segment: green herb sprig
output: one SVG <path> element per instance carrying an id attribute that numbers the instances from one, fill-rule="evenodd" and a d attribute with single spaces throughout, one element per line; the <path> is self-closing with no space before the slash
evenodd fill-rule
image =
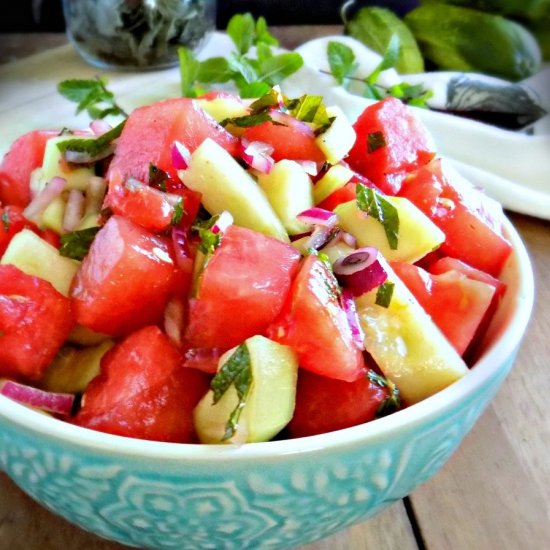
<path id="1" fill-rule="evenodd" d="M 86 110 L 91 119 L 102 119 L 110 115 L 127 117 L 129 115 L 117 103 L 112 92 L 106 88 L 107 80 L 105 77 L 97 77 L 94 79 L 71 79 L 60 82 L 57 87 L 58 92 L 67 99 L 77 104 L 76 114 Z"/>
<path id="2" fill-rule="evenodd" d="M 304 59 L 296 52 L 277 53 L 272 49 L 279 45 L 278 40 L 270 33 L 264 18 L 260 16 L 256 21 L 250 13 L 233 15 L 228 24 L 227 33 L 235 46 L 235 51 L 231 52 L 228 57 L 214 57 L 200 62 L 191 50 L 183 47 L 179 49 L 181 92 L 184 97 L 198 97 L 204 93 L 205 85 L 233 81 L 242 97 L 258 97 L 264 95 L 274 86 L 301 68 Z M 251 48 L 255 48 L 255 56 L 249 55 Z"/>
<path id="3" fill-rule="evenodd" d="M 399 59 L 400 41 L 398 35 L 393 35 L 380 62 L 370 74 L 364 78 L 354 76 L 358 66 L 355 54 L 351 48 L 345 44 L 335 41 L 330 41 L 327 47 L 327 55 L 331 74 L 340 85 L 348 88 L 351 81 L 356 81 L 364 83 L 363 97 L 378 100 L 391 96 L 395 97 L 407 104 L 418 107 L 427 108 L 427 102 L 433 95 L 432 90 L 427 90 L 421 85 L 411 85 L 405 82 L 387 88 L 378 83 L 379 78 L 382 72 L 396 66 Z"/>

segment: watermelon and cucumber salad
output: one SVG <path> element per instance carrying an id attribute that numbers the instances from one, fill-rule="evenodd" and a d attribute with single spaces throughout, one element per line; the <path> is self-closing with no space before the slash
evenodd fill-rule
<path id="1" fill-rule="evenodd" d="M 197 98 L 169 99 L 136 109 L 117 127 L 95 120 L 86 131 L 36 130 L 18 138 L 0 165 L 0 394 L 79 426 L 121 436 L 178 443 L 240 443 L 309 436 L 357 425 L 412 405 L 447 387 L 467 373 L 484 331 L 506 289 L 498 277 L 512 249 L 502 230 L 503 215 L 499 205 L 467 184 L 438 157 L 425 128 L 399 100 L 390 97 L 366 108 L 356 121 L 349 121 L 340 109 L 324 105 L 321 97 L 285 98 L 276 87 L 260 99 L 246 100 L 224 92 Z"/>

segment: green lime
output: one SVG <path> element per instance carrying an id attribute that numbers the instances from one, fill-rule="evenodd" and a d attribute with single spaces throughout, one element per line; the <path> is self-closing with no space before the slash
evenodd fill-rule
<path id="1" fill-rule="evenodd" d="M 392 36 L 397 35 L 400 41 L 400 50 L 395 69 L 403 74 L 424 72 L 424 61 L 415 38 L 404 22 L 391 10 L 379 7 L 366 7 L 359 10 L 346 24 L 346 33 L 357 39 L 371 49 L 383 55 L 387 48 Z"/>

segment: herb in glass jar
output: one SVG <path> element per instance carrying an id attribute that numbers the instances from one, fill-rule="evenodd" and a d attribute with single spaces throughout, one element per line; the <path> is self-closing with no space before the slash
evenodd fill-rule
<path id="1" fill-rule="evenodd" d="M 177 65 L 178 61 L 177 48 L 183 45 L 192 48 L 198 47 L 205 36 L 215 26 L 215 0 L 64 0 L 64 10 L 68 36 L 82 57 L 92 64 L 103 68 L 136 69 L 159 69 Z"/>

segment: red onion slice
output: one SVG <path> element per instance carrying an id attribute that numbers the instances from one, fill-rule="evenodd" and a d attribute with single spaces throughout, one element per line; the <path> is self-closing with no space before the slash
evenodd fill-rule
<path id="1" fill-rule="evenodd" d="M 322 248 L 326 245 L 332 240 L 333 234 L 334 229 L 330 227 L 326 227 L 321 225 L 316 225 L 308 240 L 305 244 L 306 250 L 311 248 L 312 249 L 318 250 Z"/>
<path id="2" fill-rule="evenodd" d="M 177 170 L 183 169 L 181 170 L 187 169 L 189 164 L 191 160 L 191 154 L 188 148 L 184 144 L 179 141 L 174 141 L 171 147 L 171 158 L 173 167 Z"/>
<path id="3" fill-rule="evenodd" d="M 379 286 L 387 280 L 387 273 L 379 262 L 378 257 L 379 251 L 373 247 L 365 247 L 354 251 L 346 256 L 338 259 L 333 266 L 334 272 L 343 287 L 349 288 L 353 295 L 357 297 Z"/>
<path id="4" fill-rule="evenodd" d="M 32 200 L 22 214 L 29 220 L 39 223 L 41 215 L 50 203 L 62 193 L 65 188 L 66 180 L 60 177 L 53 177 L 46 185 Z"/>
<path id="5" fill-rule="evenodd" d="M 90 128 L 94 135 L 99 136 L 111 130 L 112 126 L 103 119 L 95 119 L 90 124 Z"/>
<path id="6" fill-rule="evenodd" d="M 223 211 L 219 216 L 217 220 L 211 228 L 212 233 L 216 234 L 221 232 L 222 233 L 231 225 L 233 224 L 233 217 L 229 211 Z"/>
<path id="7" fill-rule="evenodd" d="M 104 178 L 97 176 L 92 176 L 86 189 L 86 199 L 85 214 L 99 214 L 104 200 L 107 189 L 107 184 Z"/>
<path id="8" fill-rule="evenodd" d="M 174 295 L 167 303 L 164 314 L 164 330 L 169 339 L 177 346 L 181 346 L 183 339 L 183 329 L 185 317 L 185 303 L 183 298 Z"/>
<path id="9" fill-rule="evenodd" d="M 63 221 L 63 231 L 70 232 L 76 230 L 82 218 L 85 199 L 83 193 L 73 188 L 69 193 L 65 210 Z"/>
<path id="10" fill-rule="evenodd" d="M 341 300 L 342 307 L 346 315 L 350 328 L 354 344 L 356 345 L 358 349 L 363 350 L 364 348 L 364 333 L 361 327 L 352 291 L 345 288 L 342 289 Z"/>
<path id="11" fill-rule="evenodd" d="M 172 241 L 174 249 L 176 264 L 184 273 L 192 272 L 194 261 L 189 246 L 189 238 L 186 230 L 177 227 L 173 227 L 171 233 Z"/>
<path id="12" fill-rule="evenodd" d="M 1 384 L 0 389 L 0 394 L 22 404 L 41 409 L 46 411 L 63 415 L 69 415 L 72 409 L 74 400 L 74 395 L 70 394 L 50 392 L 38 389 L 34 387 L 8 380 Z"/>
<path id="13" fill-rule="evenodd" d="M 313 161 L 307 160 L 298 160 L 300 161 L 296 161 L 304 170 L 307 174 L 312 176 L 316 176 L 319 172 L 317 163 Z"/>
<path id="14" fill-rule="evenodd" d="M 298 214 L 296 217 L 302 223 L 310 225 L 319 225 L 331 228 L 335 226 L 337 222 L 337 216 L 334 212 L 317 207 L 313 207 Z"/>
<path id="15" fill-rule="evenodd" d="M 241 158 L 252 168 L 259 172 L 267 174 L 271 171 L 275 162 L 271 155 L 275 149 L 270 144 L 259 141 L 248 142 L 247 140 L 242 140 L 240 154 Z"/>

